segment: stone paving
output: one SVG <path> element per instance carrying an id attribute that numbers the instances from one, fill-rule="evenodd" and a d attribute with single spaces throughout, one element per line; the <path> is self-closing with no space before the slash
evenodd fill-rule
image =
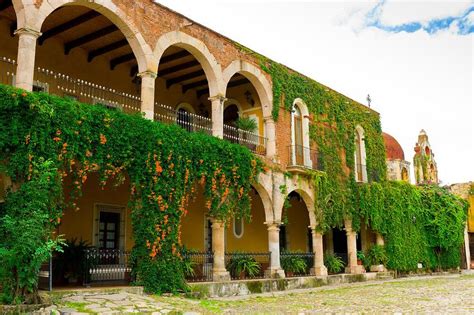
<path id="1" fill-rule="evenodd" d="M 270 293 L 241 297 L 236 297 L 202 300 L 190 299 L 178 296 L 161 297 L 149 295 L 141 295 L 123 292 L 108 294 L 86 292 L 73 295 L 65 296 L 56 301 L 56 305 L 44 310 L 40 314 L 158 314 L 308 314 L 349 313 L 353 314 L 364 313 L 389 313 L 393 314 L 410 313 L 437 313 L 474 314 L 474 275 L 409 278 L 383 281 L 336 285 L 309 289 Z"/>

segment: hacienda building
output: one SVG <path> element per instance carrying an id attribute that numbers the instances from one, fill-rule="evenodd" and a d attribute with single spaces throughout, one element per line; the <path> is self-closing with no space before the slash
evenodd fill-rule
<path id="1" fill-rule="evenodd" d="M 128 113 L 142 112 L 146 118 L 166 123 L 176 123 L 190 132 L 203 132 L 246 147 L 272 168 L 261 175 L 252 192 L 251 222 L 236 219 L 224 223 L 207 216 L 204 198 L 197 197 L 190 206 L 182 227 L 182 243 L 194 256 L 196 273 L 188 280 L 215 281 L 230 279 L 226 264 L 233 255 L 245 253 L 254 257 L 262 266 L 259 277 L 286 277 L 281 262 L 285 257 L 298 256 L 308 261 L 307 269 L 298 275 L 327 275 L 324 254 L 334 253 L 345 260 L 347 273 L 359 274 L 366 271 L 357 261 L 357 250 L 365 250 L 374 244 L 384 245 L 383 237 L 362 224 L 360 232 L 353 231 L 351 220 L 345 220 L 343 229 L 334 229 L 322 235 L 316 228 L 315 193 L 307 173 L 308 169 L 323 171 L 315 144 L 310 140 L 309 133 L 314 119 L 303 99 L 295 98 L 292 111 L 282 110 L 278 122 L 272 118 L 273 90 L 271 76 L 263 70 L 256 56 L 229 39 L 161 5 L 148 0 L 131 1 L 119 0 L 1 0 L 0 8 L 0 83 L 12 85 L 30 91 L 49 93 L 91 104 L 99 104 Z M 104 190 L 99 188 L 99 178 L 93 176 L 84 184 L 83 195 L 77 202 L 77 208 L 66 209 L 57 232 L 69 239 L 82 240 L 94 248 L 102 263 L 92 273 L 90 281 L 127 280 L 127 256 L 133 246 L 133 233 L 128 205 L 129 192 L 127 181 L 120 187 L 107 186 Z M 409 181 L 409 165 L 400 146 L 393 137 L 385 134 L 390 179 Z M 367 182 L 365 138 L 363 126 L 357 126 L 355 134 L 355 164 L 347 167 L 354 170 L 356 182 Z M 238 124 L 243 117 L 255 122 L 253 128 L 245 128 Z M 7 188 L 9 180 L 4 175 L 0 184 Z"/>

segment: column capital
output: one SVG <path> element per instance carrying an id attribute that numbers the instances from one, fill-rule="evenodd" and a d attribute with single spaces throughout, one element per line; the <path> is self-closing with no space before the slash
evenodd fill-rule
<path id="1" fill-rule="evenodd" d="M 37 38 L 41 36 L 42 34 L 41 32 L 30 28 L 28 28 L 24 27 L 26 28 L 21 28 L 16 30 L 14 33 L 14 35 L 28 35 L 37 39 Z"/>
<path id="2" fill-rule="evenodd" d="M 264 222 L 265 225 L 266 223 L 268 230 L 276 229 L 280 229 L 279 228 L 281 224 L 281 222 Z"/>
<path id="3" fill-rule="evenodd" d="M 263 117 L 264 122 L 267 123 L 275 123 L 274 118 L 273 120 L 273 116 L 265 116 L 267 117 Z"/>
<path id="4" fill-rule="evenodd" d="M 142 78 L 149 78 L 156 79 L 157 75 L 157 73 L 155 72 L 150 70 L 146 70 L 146 71 L 141 72 L 136 75 Z"/>
<path id="5" fill-rule="evenodd" d="M 219 93 L 220 94 L 218 94 L 214 96 L 209 97 L 208 100 L 210 100 L 212 102 L 218 100 L 221 102 L 222 105 L 226 100 L 227 102 L 227 98 L 224 95 Z"/>

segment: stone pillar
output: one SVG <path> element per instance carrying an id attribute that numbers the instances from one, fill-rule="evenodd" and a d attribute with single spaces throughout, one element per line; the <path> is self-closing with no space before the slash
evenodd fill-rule
<path id="1" fill-rule="evenodd" d="M 470 244 L 469 236 L 467 224 L 466 224 L 464 232 L 464 244 L 465 248 L 466 264 L 466 270 L 470 270 L 471 268 L 471 257 L 470 248 L 469 244 Z"/>
<path id="2" fill-rule="evenodd" d="M 276 223 L 272 222 L 273 223 L 267 223 L 268 236 L 269 248 L 269 252 L 271 252 L 271 259 L 269 268 L 266 271 L 266 277 L 273 278 L 284 278 L 285 276 L 284 270 L 281 268 L 280 261 L 280 254 L 279 233 L 280 229 L 279 228 L 280 223 Z"/>
<path id="3" fill-rule="evenodd" d="M 274 159 L 276 152 L 276 136 L 275 123 L 272 117 L 268 117 L 264 118 L 266 137 L 267 137 L 266 152 L 266 157 L 270 159 Z"/>
<path id="4" fill-rule="evenodd" d="M 348 263 L 348 265 L 346 268 L 346 273 L 356 274 L 360 274 L 366 271 L 365 270 L 364 267 L 357 264 L 357 247 L 356 232 L 352 230 L 352 220 L 345 220 L 345 227 L 347 238 Z"/>
<path id="5" fill-rule="evenodd" d="M 316 231 L 315 228 L 312 228 L 312 238 L 314 258 L 314 265 L 312 269 L 312 274 L 316 275 L 317 276 L 327 276 L 327 269 L 324 264 L 324 256 L 323 241 L 323 237 L 321 233 Z"/>
<path id="6" fill-rule="evenodd" d="M 138 74 L 139 77 L 141 77 L 141 112 L 144 113 L 145 118 L 150 120 L 154 120 L 154 108 L 155 86 L 155 80 L 157 76 L 156 72 L 149 71 L 145 71 Z"/>
<path id="7" fill-rule="evenodd" d="M 380 233 L 376 232 L 376 245 L 383 246 L 385 245 L 383 236 Z"/>
<path id="8" fill-rule="evenodd" d="M 213 281 L 226 281 L 230 280 L 230 276 L 229 272 L 225 269 L 225 225 L 223 221 L 217 220 L 212 220 L 212 248 L 214 252 L 213 275 Z"/>
<path id="9" fill-rule="evenodd" d="M 16 77 L 16 87 L 24 89 L 28 91 L 32 91 L 33 87 L 33 83 L 35 64 L 35 59 L 37 38 L 42 34 L 38 31 L 27 28 L 21 28 L 16 31 L 14 35 L 18 35 L 19 39 L 18 48 L 17 64 Z"/>
<path id="10" fill-rule="evenodd" d="M 212 135 L 219 138 L 223 138 L 224 129 L 223 124 L 224 102 L 227 100 L 223 95 L 219 94 L 208 99 L 211 101 L 212 107 Z"/>

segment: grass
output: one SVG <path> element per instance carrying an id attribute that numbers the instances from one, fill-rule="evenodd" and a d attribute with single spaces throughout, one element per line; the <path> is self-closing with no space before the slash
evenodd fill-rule
<path id="1" fill-rule="evenodd" d="M 91 314 L 97 314 L 85 308 L 86 305 L 88 305 L 88 303 L 82 302 L 66 302 L 62 304 L 67 308 L 75 309 L 78 313 L 79 312 Z"/>

